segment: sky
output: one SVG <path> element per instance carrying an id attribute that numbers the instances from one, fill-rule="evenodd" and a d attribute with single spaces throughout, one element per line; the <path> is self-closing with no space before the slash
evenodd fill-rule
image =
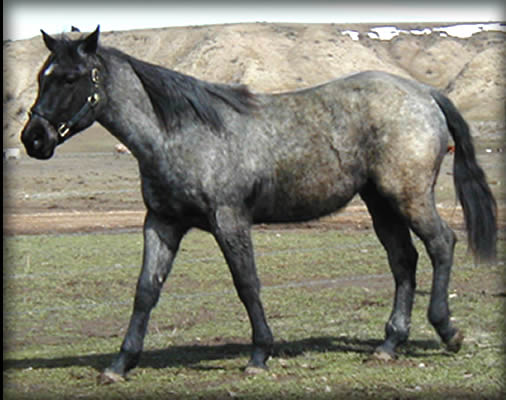
<path id="1" fill-rule="evenodd" d="M 70 31 L 72 25 L 79 27 L 83 31 L 93 31 L 99 23 L 102 31 L 138 29 L 179 26 L 250 22 L 340 23 L 435 22 L 485 22 L 505 20 L 503 1 L 492 0 L 472 1 L 461 0 L 457 1 L 422 1 L 396 0 L 371 2 L 358 0 L 330 1 L 317 0 L 309 1 L 283 1 L 279 0 L 263 1 L 172 1 L 151 0 L 131 1 L 98 0 L 76 1 L 48 0 L 44 1 L 24 0 L 6 0 L 4 4 L 4 39 L 16 40 L 29 38 L 40 35 L 40 28 L 50 34 L 56 34 Z"/>

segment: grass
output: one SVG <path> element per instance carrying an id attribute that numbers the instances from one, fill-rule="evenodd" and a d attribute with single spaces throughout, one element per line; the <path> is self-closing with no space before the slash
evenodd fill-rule
<path id="1" fill-rule="evenodd" d="M 153 312 L 140 366 L 130 373 L 127 383 L 97 387 L 95 377 L 109 364 L 119 348 L 129 319 L 141 257 L 142 236 L 139 232 L 115 234 L 17 236 L 4 238 L 4 399 L 173 399 L 350 398 L 504 398 L 504 285 L 504 264 L 474 267 L 462 240 L 457 246 L 449 299 L 456 322 L 467 333 L 464 348 L 456 355 L 446 354 L 426 318 L 431 280 L 431 266 L 419 243 L 420 256 L 417 294 L 409 343 L 401 348 L 398 360 L 388 363 L 368 362 L 368 356 L 383 338 L 383 326 L 391 311 L 393 284 L 382 248 L 371 231 L 349 232 L 310 229 L 276 230 L 256 229 L 254 233 L 258 271 L 263 284 L 262 296 L 268 319 L 276 339 L 275 354 L 269 364 L 269 372 L 247 377 L 242 370 L 248 360 L 251 333 L 247 316 L 234 291 L 226 265 L 212 236 L 193 230 L 184 241 L 171 275 L 165 285 L 159 305 Z M 502 252 L 499 260 L 504 260 L 504 246 L 499 246 Z"/>

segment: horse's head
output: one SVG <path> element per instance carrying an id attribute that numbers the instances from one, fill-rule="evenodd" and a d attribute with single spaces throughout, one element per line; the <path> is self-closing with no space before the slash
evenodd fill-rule
<path id="1" fill-rule="evenodd" d="M 75 134 L 90 126 L 96 119 L 105 102 L 105 97 L 103 89 L 104 68 L 97 53 L 99 26 L 94 32 L 82 39 L 76 40 L 71 40 L 67 38 L 56 39 L 41 31 L 45 45 L 51 53 L 39 73 L 38 78 L 39 87 L 37 98 L 29 114 L 29 119 L 22 132 L 21 139 L 29 156 L 41 159 L 47 159 L 52 156 L 56 147 Z"/>

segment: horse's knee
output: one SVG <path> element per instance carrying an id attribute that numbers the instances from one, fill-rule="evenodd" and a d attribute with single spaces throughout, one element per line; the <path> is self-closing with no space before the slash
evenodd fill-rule
<path id="1" fill-rule="evenodd" d="M 161 285 L 154 282 L 150 282 L 147 280 L 140 280 L 137 287 L 135 296 L 134 305 L 134 310 L 138 311 L 149 312 L 152 308 L 156 306 L 160 295 Z"/>

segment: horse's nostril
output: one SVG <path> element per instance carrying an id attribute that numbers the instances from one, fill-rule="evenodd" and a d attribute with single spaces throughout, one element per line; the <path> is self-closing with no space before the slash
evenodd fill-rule
<path id="1" fill-rule="evenodd" d="M 33 127 L 29 133 L 29 136 L 31 136 L 31 140 L 30 147 L 34 150 L 39 150 L 43 148 L 44 146 L 45 140 L 45 136 L 46 136 L 44 128 L 41 126 L 37 125 Z"/>
<path id="2" fill-rule="evenodd" d="M 21 139 L 25 146 L 29 154 L 38 154 L 44 150 L 48 143 L 48 135 L 42 121 L 36 120 L 30 122 L 23 132 Z"/>

